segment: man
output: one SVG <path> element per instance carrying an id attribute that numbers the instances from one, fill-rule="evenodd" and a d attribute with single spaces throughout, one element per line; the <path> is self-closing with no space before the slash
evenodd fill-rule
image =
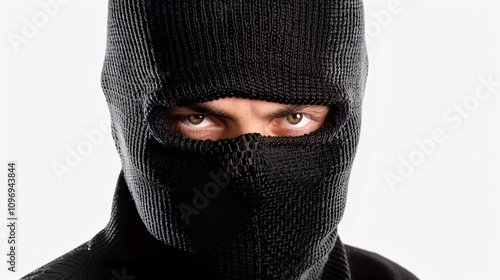
<path id="1" fill-rule="evenodd" d="M 411 273 L 378 255 L 343 245 L 337 234 L 337 227 L 344 210 L 348 179 L 359 136 L 361 106 L 367 70 L 362 3 L 358 1 L 188 1 L 184 0 L 156 1 L 111 0 L 109 5 L 108 42 L 102 77 L 102 86 L 111 112 L 113 136 L 122 162 L 110 223 L 92 239 L 65 255 L 28 275 L 24 279 L 367 279 L 417 279 Z"/>

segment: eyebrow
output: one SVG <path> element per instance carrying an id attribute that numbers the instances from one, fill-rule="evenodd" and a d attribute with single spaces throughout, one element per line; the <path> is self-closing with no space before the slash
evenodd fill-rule
<path id="1" fill-rule="evenodd" d="M 214 108 L 207 103 L 193 103 L 183 106 L 179 106 L 200 113 L 212 115 L 218 117 L 226 118 L 232 120 L 237 119 L 232 115 L 226 112 L 221 111 Z M 270 119 L 279 118 L 284 117 L 293 113 L 306 109 L 312 105 L 296 105 L 286 104 L 281 108 L 265 116 L 265 118 Z"/>
<path id="2" fill-rule="evenodd" d="M 194 103 L 183 106 L 179 106 L 200 113 L 207 114 L 232 120 L 236 119 L 234 117 L 234 116 L 216 109 L 212 107 L 206 103 Z"/>

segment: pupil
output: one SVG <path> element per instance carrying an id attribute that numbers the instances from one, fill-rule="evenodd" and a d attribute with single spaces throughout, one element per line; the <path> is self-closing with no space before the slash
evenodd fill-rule
<path id="1" fill-rule="evenodd" d="M 196 125 L 201 123 L 204 119 L 204 116 L 202 115 L 191 115 L 188 117 L 188 121 L 191 123 Z"/>
<path id="2" fill-rule="evenodd" d="M 300 113 L 296 113 L 292 114 L 287 117 L 287 121 L 292 124 L 296 124 L 300 123 L 303 118 L 303 115 Z"/>

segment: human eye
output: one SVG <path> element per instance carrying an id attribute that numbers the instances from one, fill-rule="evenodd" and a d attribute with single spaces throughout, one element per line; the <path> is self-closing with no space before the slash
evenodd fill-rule
<path id="1" fill-rule="evenodd" d="M 292 114 L 288 114 L 285 118 L 285 125 L 296 128 L 304 127 L 305 126 L 311 122 L 311 119 L 307 114 L 303 113 L 290 113 Z"/>
<path id="2" fill-rule="evenodd" d="M 189 114 L 191 115 L 182 116 L 181 121 L 181 123 L 189 127 L 194 128 L 203 128 L 213 124 L 213 122 L 210 117 L 205 115 L 199 114 Z"/>
<path id="3" fill-rule="evenodd" d="M 220 119 L 209 114 L 198 112 L 181 107 L 175 107 L 165 112 L 163 122 L 165 127 L 175 133 L 185 137 L 202 140 L 209 139 L 216 139 L 221 130 L 223 130 L 223 124 Z"/>
<path id="4" fill-rule="evenodd" d="M 166 117 L 164 122 L 167 128 L 177 133 L 187 137 L 190 137 L 202 134 L 209 129 L 213 129 L 219 126 L 218 122 L 214 118 L 210 116 L 205 114 L 195 113 L 184 113 L 182 114 L 177 114 Z"/>
<path id="5" fill-rule="evenodd" d="M 298 136 L 306 134 L 311 132 L 319 128 L 320 124 L 314 117 L 308 114 L 299 112 L 294 112 L 292 113 L 287 113 L 278 118 L 273 121 L 273 129 L 274 135 L 279 136 Z"/>

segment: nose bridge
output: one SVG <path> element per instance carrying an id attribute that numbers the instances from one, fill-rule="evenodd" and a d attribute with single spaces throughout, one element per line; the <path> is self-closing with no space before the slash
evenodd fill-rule
<path id="1" fill-rule="evenodd" d="M 260 115 L 250 112 L 245 113 L 245 116 L 241 117 L 234 122 L 229 129 L 230 138 L 234 138 L 245 134 L 258 133 L 265 136 L 272 136 L 272 131 L 269 124 L 266 120 L 262 119 Z"/>
<path id="2" fill-rule="evenodd" d="M 233 133 L 236 135 L 233 137 L 237 137 L 245 134 L 258 133 L 262 135 L 269 135 L 267 127 L 257 122 L 248 122 L 248 123 L 236 126 Z"/>

